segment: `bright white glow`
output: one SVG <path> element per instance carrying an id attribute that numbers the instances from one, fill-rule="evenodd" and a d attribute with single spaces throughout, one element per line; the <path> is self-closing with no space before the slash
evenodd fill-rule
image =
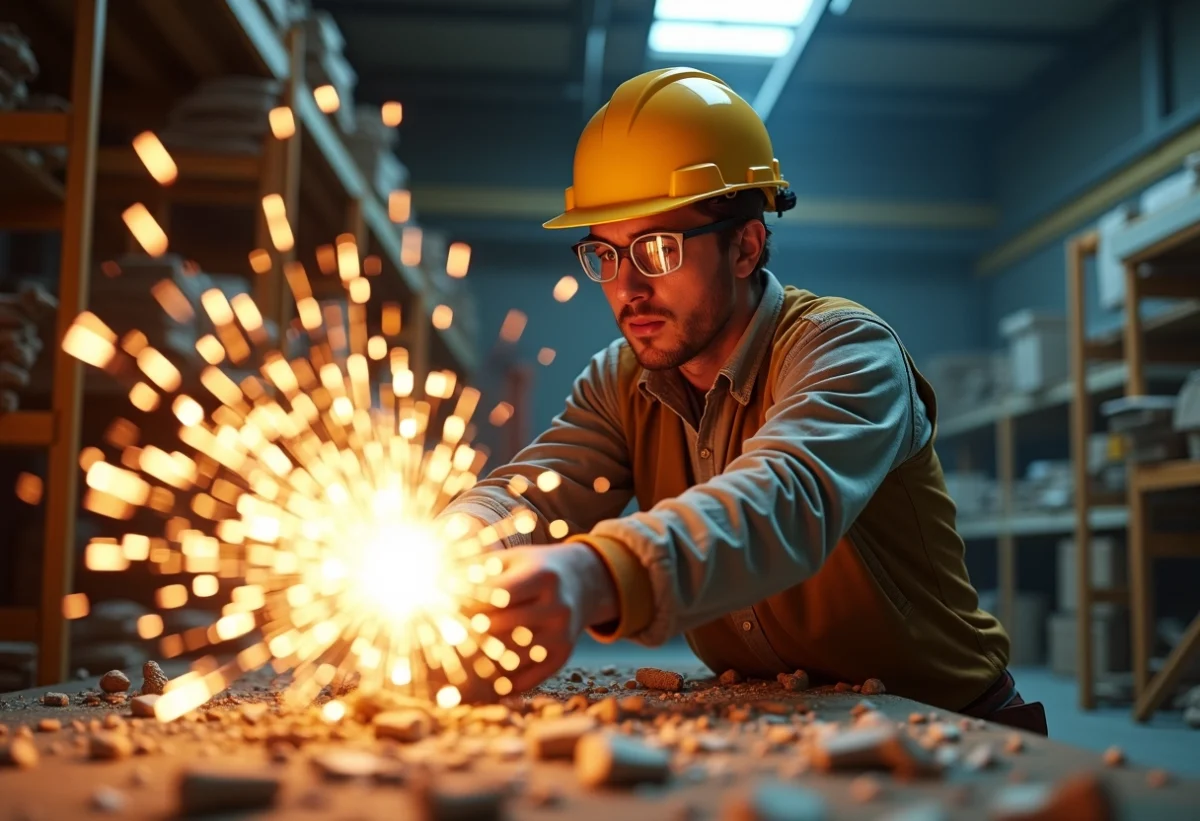
<path id="1" fill-rule="evenodd" d="M 650 30 L 648 43 L 650 51 L 658 55 L 677 54 L 739 56 L 747 57 L 777 58 L 787 53 L 791 47 L 795 37 L 795 30 L 789 27 L 740 25 L 712 23 L 664 21 L 653 22 Z"/>
<path id="2" fill-rule="evenodd" d="M 752 24 L 778 26 L 799 26 L 812 4 L 812 0 L 715 0 L 657 0 L 654 13 L 657 20 L 679 20 Z"/>

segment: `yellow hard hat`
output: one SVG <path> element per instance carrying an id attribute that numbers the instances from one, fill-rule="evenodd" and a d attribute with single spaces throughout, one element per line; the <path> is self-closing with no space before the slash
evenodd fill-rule
<path id="1" fill-rule="evenodd" d="M 565 213 L 543 224 L 547 229 L 574 228 L 654 215 L 712 197 L 751 188 L 763 189 L 767 200 L 767 210 L 781 212 L 795 205 L 795 196 L 784 190 L 788 184 L 782 177 L 765 124 L 751 106 L 715 75 L 690 68 L 680 67 L 649 71 L 624 82 L 584 128 L 575 152 L 573 185 L 565 191 Z"/>

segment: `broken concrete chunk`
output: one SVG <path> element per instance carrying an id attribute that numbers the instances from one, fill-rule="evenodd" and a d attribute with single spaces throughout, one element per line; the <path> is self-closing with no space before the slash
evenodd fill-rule
<path id="1" fill-rule="evenodd" d="M 508 791 L 503 785 L 468 786 L 456 785 L 452 787 L 431 781 L 425 781 L 418 788 L 419 818 L 423 821 L 501 821 L 505 816 Z"/>
<path id="2" fill-rule="evenodd" d="M 728 669 L 719 676 L 718 680 L 721 685 L 727 686 L 741 683 L 744 679 L 741 673 L 734 669 Z"/>
<path id="3" fill-rule="evenodd" d="M 65 707 L 69 705 L 69 698 L 66 694 L 54 692 L 48 692 L 43 695 L 42 702 L 44 706 L 59 707 Z"/>
<path id="4" fill-rule="evenodd" d="M 936 743 L 951 742 L 957 742 L 961 737 L 961 732 L 956 725 L 945 722 L 938 722 L 930 725 L 927 736 L 930 741 Z"/>
<path id="5" fill-rule="evenodd" d="M 596 729 L 598 723 L 594 717 L 586 715 L 574 715 L 563 718 L 539 722 L 530 726 L 525 733 L 530 754 L 534 759 L 543 760 L 574 757 L 576 744 L 582 736 Z"/>
<path id="6" fill-rule="evenodd" d="M 100 689 L 106 693 L 122 693 L 128 690 L 131 683 L 128 677 L 121 670 L 111 670 L 102 676 L 99 682 Z"/>
<path id="7" fill-rule="evenodd" d="M 430 718 L 423 711 L 412 709 L 405 709 L 380 713 L 372 720 L 376 738 L 396 740 L 405 743 L 413 743 L 426 737 L 432 729 Z"/>
<path id="8" fill-rule="evenodd" d="M 818 739 L 811 752 L 813 766 L 825 771 L 841 770 L 886 769 L 899 776 L 908 777 L 937 775 L 941 769 L 930 753 L 893 727 L 885 726 L 850 730 L 835 734 L 828 734 Z"/>
<path id="9" fill-rule="evenodd" d="M 312 763 L 327 778 L 333 780 L 342 780 L 372 777 L 378 772 L 381 766 L 381 760 L 375 754 L 363 750 L 345 749 L 335 749 L 312 758 Z"/>
<path id="10" fill-rule="evenodd" d="M 1109 747 L 1105 752 L 1103 756 L 1103 760 L 1106 765 L 1110 767 L 1121 767 L 1126 761 L 1125 755 L 1122 749 L 1118 746 L 1114 745 Z"/>
<path id="11" fill-rule="evenodd" d="M 151 694 L 134 697 L 130 703 L 132 715 L 136 717 L 151 718 L 155 717 L 156 702 L 162 697 L 159 695 Z"/>
<path id="12" fill-rule="evenodd" d="M 280 778 L 268 774 L 250 775 L 216 772 L 185 771 L 181 777 L 179 787 L 180 814 L 184 816 L 198 816 L 220 813 L 230 813 L 269 808 L 275 803 L 280 787 Z"/>
<path id="13" fill-rule="evenodd" d="M 575 748 L 575 767 L 577 778 L 582 785 L 589 787 L 629 787 L 645 783 L 656 784 L 664 783 L 670 776 L 670 758 L 667 751 L 654 748 L 632 738 L 600 732 L 592 732 L 579 739 Z"/>
<path id="14" fill-rule="evenodd" d="M 880 679 L 874 678 L 869 678 L 862 685 L 860 691 L 863 695 L 877 695 L 884 694 L 886 691 L 884 684 Z"/>
<path id="15" fill-rule="evenodd" d="M 132 755 L 133 747 L 132 742 L 128 736 L 119 733 L 101 732 L 91 736 L 89 746 L 89 757 L 96 760 L 117 760 L 126 758 Z"/>
<path id="16" fill-rule="evenodd" d="M 33 768 L 38 764 L 39 756 L 37 748 L 33 742 L 27 738 L 17 737 L 7 744 L 0 744 L 0 765 L 25 769 Z"/>
<path id="17" fill-rule="evenodd" d="M 963 764 L 969 771 L 977 771 L 987 769 L 993 766 L 997 760 L 994 748 L 990 743 L 983 743 L 976 746 L 963 757 Z"/>
<path id="18" fill-rule="evenodd" d="M 141 692 L 144 695 L 152 694 L 159 695 L 163 695 L 165 687 L 169 680 L 166 675 L 156 661 L 151 660 L 145 662 L 142 669 L 143 677 Z"/>
<path id="19" fill-rule="evenodd" d="M 39 721 L 38 726 L 38 731 L 42 733 L 56 733 L 62 729 L 62 723 L 57 719 L 51 719 L 47 718 Z"/>
<path id="20" fill-rule="evenodd" d="M 774 781 L 767 781 L 757 784 L 748 790 L 736 792 L 722 807 L 721 821 L 824 821 L 828 814 L 825 802 L 816 792 L 793 785 Z"/>
<path id="21" fill-rule="evenodd" d="M 1117 817 L 1115 803 L 1107 784 L 1094 773 L 1084 773 L 1063 779 L 1055 784 L 1024 784 L 1005 787 L 994 796 L 990 817 L 995 821 L 1113 821 Z"/>
<path id="22" fill-rule="evenodd" d="M 1011 733 L 1006 738 L 1004 747 L 1005 751 L 1011 754 L 1016 754 L 1024 751 L 1024 741 L 1022 736 L 1018 733 Z"/>

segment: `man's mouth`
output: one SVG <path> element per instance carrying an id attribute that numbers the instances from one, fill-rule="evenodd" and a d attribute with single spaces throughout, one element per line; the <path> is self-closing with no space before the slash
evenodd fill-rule
<path id="1" fill-rule="evenodd" d="M 645 316 L 643 317 L 635 317 L 629 320 L 627 324 L 631 334 L 638 337 L 650 337 L 657 333 L 667 323 L 664 319 L 651 316 Z"/>

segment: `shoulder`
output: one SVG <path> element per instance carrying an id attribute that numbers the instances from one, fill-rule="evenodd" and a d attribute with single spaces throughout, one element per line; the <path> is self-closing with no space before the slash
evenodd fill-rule
<path id="1" fill-rule="evenodd" d="M 867 307 L 846 298 L 834 296 L 822 296 L 788 285 L 784 290 L 783 304 L 775 331 L 774 350 L 777 357 L 781 353 L 790 358 L 799 349 L 835 338 L 840 338 L 846 341 L 873 342 L 893 352 L 903 360 L 905 356 L 899 338 L 888 323 Z"/>

